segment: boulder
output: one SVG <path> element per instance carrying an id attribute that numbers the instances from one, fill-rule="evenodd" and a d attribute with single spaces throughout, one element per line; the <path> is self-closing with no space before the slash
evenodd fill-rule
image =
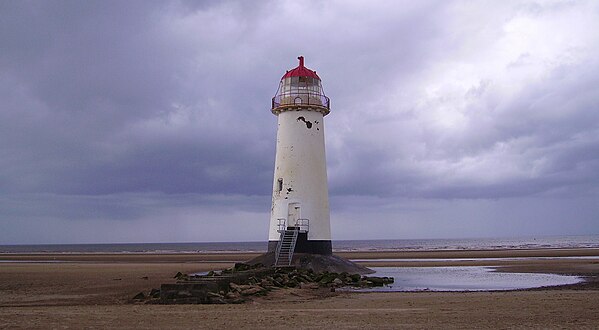
<path id="1" fill-rule="evenodd" d="M 150 297 L 155 298 L 159 298 L 160 296 L 160 289 L 152 289 L 149 295 Z"/>
<path id="2" fill-rule="evenodd" d="M 255 295 L 261 293 L 265 291 L 262 287 L 258 286 L 255 286 L 244 290 L 240 292 L 242 296 Z"/>
<path id="3" fill-rule="evenodd" d="M 252 286 L 250 285 L 241 285 L 231 282 L 229 285 L 231 289 L 231 290 L 239 292 L 252 288 Z"/>
<path id="4" fill-rule="evenodd" d="M 211 298 L 215 297 L 218 298 L 222 298 L 223 296 L 221 294 L 213 292 L 207 292 L 207 297 Z"/>
<path id="5" fill-rule="evenodd" d="M 135 300 L 142 300 L 146 298 L 145 294 L 142 292 L 140 292 L 132 298 Z"/>
<path id="6" fill-rule="evenodd" d="M 240 293 L 236 292 L 229 292 L 224 296 L 228 299 L 237 299 L 241 297 Z"/>

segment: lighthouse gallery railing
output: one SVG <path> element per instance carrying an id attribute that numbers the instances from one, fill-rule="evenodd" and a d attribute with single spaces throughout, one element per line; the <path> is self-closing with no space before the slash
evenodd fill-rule
<path id="1" fill-rule="evenodd" d="M 308 93 L 293 93 L 279 94 L 272 98 L 272 109 L 282 106 L 291 105 L 296 105 L 300 106 L 304 105 L 308 105 L 324 107 L 330 110 L 330 99 L 326 96 L 322 94 Z"/>

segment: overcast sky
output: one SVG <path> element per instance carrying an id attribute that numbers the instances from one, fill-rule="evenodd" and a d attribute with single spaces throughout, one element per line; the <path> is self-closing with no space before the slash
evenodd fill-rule
<path id="1" fill-rule="evenodd" d="M 0 1 L 0 244 L 126 242 L 267 241 L 275 150 L 276 118 L 270 111 L 271 100 L 285 71 L 296 66 L 298 55 L 305 55 L 307 67 L 317 71 L 333 108 L 325 120 L 333 239 L 438 238 L 599 234 L 599 1 L 155 1 Z"/>

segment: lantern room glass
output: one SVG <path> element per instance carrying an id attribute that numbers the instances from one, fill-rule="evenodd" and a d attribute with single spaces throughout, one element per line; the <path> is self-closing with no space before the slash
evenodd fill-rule
<path id="1" fill-rule="evenodd" d="M 273 99 L 273 109 L 280 106 L 289 105 L 312 105 L 329 108 L 329 99 L 324 94 L 320 79 L 311 77 L 294 76 L 290 77 L 284 78 L 281 81 L 276 95 Z"/>

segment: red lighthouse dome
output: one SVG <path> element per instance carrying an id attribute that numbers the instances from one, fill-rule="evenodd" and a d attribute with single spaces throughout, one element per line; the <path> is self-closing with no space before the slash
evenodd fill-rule
<path id="1" fill-rule="evenodd" d="M 298 56 L 299 65 L 295 68 L 286 72 L 281 79 L 276 95 L 272 100 L 272 107 L 271 111 L 275 114 L 288 110 L 303 108 L 303 109 L 319 111 L 325 115 L 330 112 L 330 102 L 329 98 L 325 96 L 322 86 L 320 77 L 314 71 L 309 69 L 304 66 L 304 56 Z"/>
<path id="2" fill-rule="evenodd" d="M 315 71 L 309 69 L 304 66 L 304 59 L 303 55 L 298 57 L 299 62 L 299 66 L 291 70 L 287 71 L 285 75 L 281 78 L 284 79 L 290 77 L 309 77 L 320 80 L 320 78 L 316 73 Z"/>

